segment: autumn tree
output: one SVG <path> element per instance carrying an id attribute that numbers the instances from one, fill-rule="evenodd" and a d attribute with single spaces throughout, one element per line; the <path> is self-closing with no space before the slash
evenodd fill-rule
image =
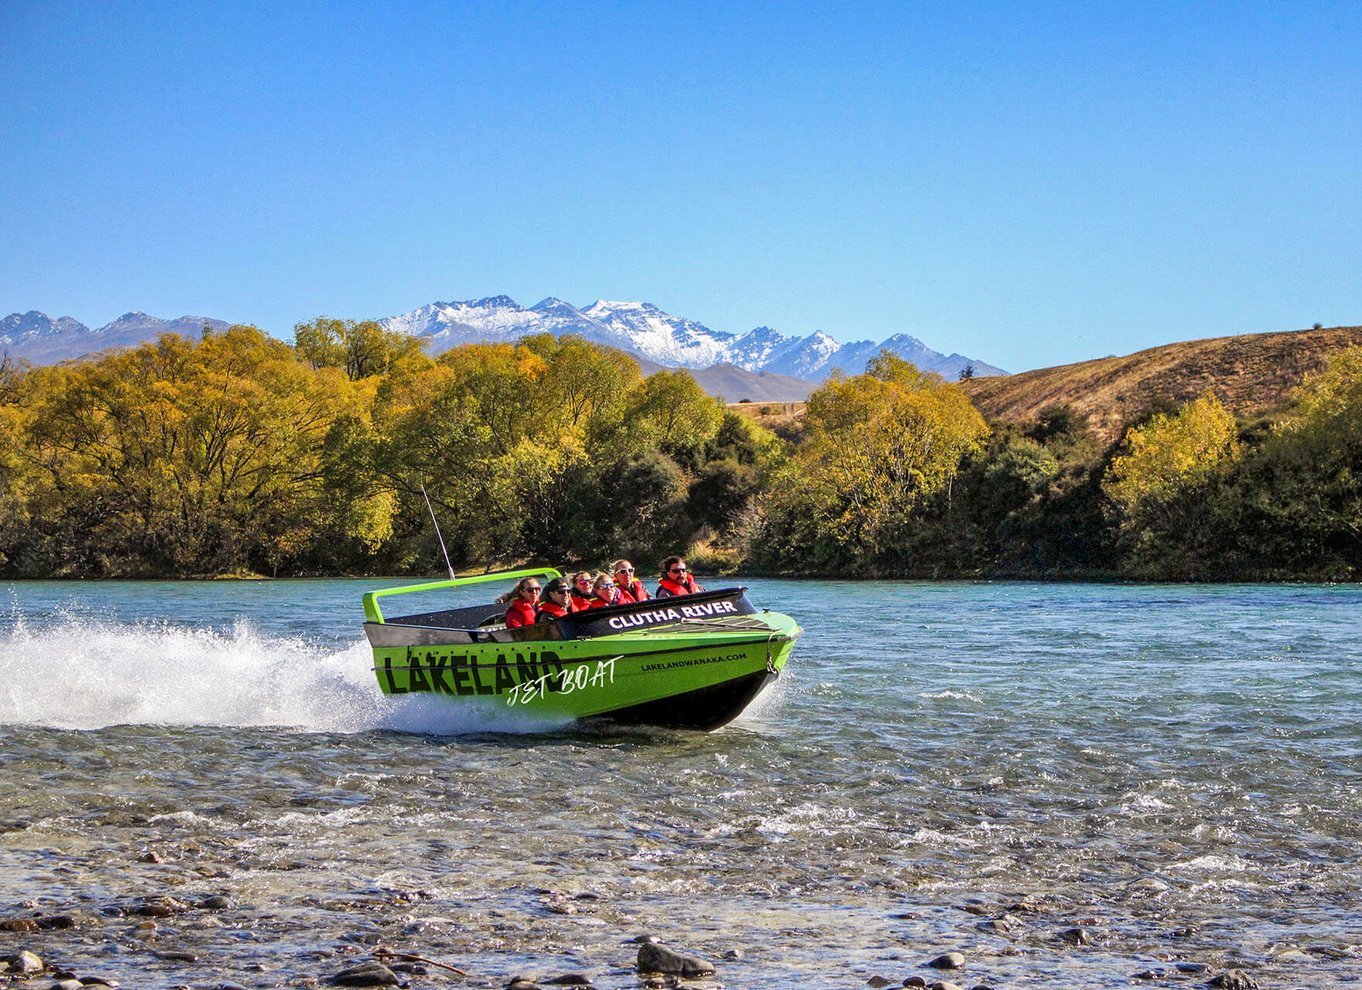
<path id="1" fill-rule="evenodd" d="M 36 531 L 26 550 L 36 569 L 50 573 L 97 574 L 156 573 L 199 574 L 278 569 L 305 553 L 318 525 L 335 506 L 321 488 L 320 451 L 336 415 L 348 400 L 342 375 L 315 373 L 286 346 L 251 327 L 238 326 L 195 343 L 174 335 L 94 362 L 36 369 L 28 375 L 20 402 L 27 481 L 22 499 Z"/>
<path id="2" fill-rule="evenodd" d="M 882 352 L 861 376 L 835 376 L 810 396 L 805 416 L 807 440 L 785 471 L 776 480 L 767 507 L 769 525 L 764 535 L 773 551 L 791 564 L 821 572 L 876 573 L 894 567 L 893 558 L 905 524 L 927 497 L 950 488 L 963 456 L 979 448 L 989 430 L 967 397 L 956 387 L 888 352 Z"/>
<path id="3" fill-rule="evenodd" d="M 1280 420 L 1254 450 L 1250 451 L 1218 507 L 1225 526 L 1239 534 L 1237 551 L 1226 566 L 1244 574 L 1265 579 L 1306 576 L 1322 579 L 1355 580 L 1362 576 L 1362 347 L 1353 347 L 1333 354 L 1324 369 L 1306 378 L 1296 392 L 1294 412 Z"/>
<path id="4" fill-rule="evenodd" d="M 1235 420 L 1213 394 L 1208 393 L 1183 406 L 1176 414 L 1156 414 L 1144 425 L 1132 428 L 1126 434 L 1123 450 L 1112 460 L 1104 486 L 1105 493 L 1129 519 L 1155 513 L 1170 505 L 1178 494 L 1202 484 L 1234 463 L 1241 452 Z"/>

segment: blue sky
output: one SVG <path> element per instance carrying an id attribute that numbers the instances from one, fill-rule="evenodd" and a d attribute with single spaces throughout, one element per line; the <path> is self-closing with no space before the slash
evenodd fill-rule
<path id="1" fill-rule="evenodd" d="M 130 309 L 252 322 L 283 337 L 312 316 L 384 317 L 431 302 L 507 293 L 527 306 L 550 294 L 583 305 L 595 299 L 643 299 L 718 329 L 741 332 L 763 323 L 795 335 L 821 329 L 844 341 L 901 333 L 1017 371 L 1204 336 L 1362 322 L 1362 7 L 1351 4 L 582 4 L 60 3 L 0 2 L 0 147 L 0 314 L 37 309 L 97 326 Z"/>

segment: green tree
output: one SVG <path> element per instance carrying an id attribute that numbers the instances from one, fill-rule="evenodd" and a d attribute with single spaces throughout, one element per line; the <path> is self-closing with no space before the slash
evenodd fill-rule
<path id="1" fill-rule="evenodd" d="M 1294 413 L 1276 425 L 1244 459 L 1244 463 L 1217 506 L 1224 528 L 1234 535 L 1226 544 L 1227 566 L 1247 576 L 1269 579 L 1311 577 L 1320 579 L 1355 580 L 1362 575 L 1362 346 L 1336 352 L 1322 371 L 1307 377 L 1296 392 Z"/>
<path id="2" fill-rule="evenodd" d="M 418 337 L 397 331 L 386 330 L 376 321 L 341 320 L 320 316 L 309 323 L 299 323 L 294 327 L 296 349 L 316 368 L 332 367 L 342 369 L 350 380 L 357 380 L 386 373 L 403 362 L 420 361 L 424 356 L 424 341 Z"/>

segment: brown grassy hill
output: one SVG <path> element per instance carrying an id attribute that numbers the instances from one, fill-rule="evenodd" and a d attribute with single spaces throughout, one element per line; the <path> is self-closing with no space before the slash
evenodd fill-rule
<path id="1" fill-rule="evenodd" d="M 1110 357 L 1005 376 L 978 378 L 960 383 L 983 414 L 990 420 L 1021 422 L 1031 420 L 1046 407 L 1065 405 L 1088 416 L 1091 429 L 1108 440 L 1119 438 L 1125 426 L 1161 400 L 1188 401 L 1210 390 L 1236 415 L 1242 417 L 1263 413 L 1280 405 L 1306 374 L 1319 370 L 1333 351 L 1362 343 L 1362 327 L 1337 327 L 1307 330 L 1243 335 L 1167 344 L 1122 357 Z"/>

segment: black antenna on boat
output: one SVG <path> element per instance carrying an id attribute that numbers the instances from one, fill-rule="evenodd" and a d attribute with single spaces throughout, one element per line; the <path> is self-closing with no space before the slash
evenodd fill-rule
<path id="1" fill-rule="evenodd" d="M 452 567 L 431 502 L 425 488 L 424 484 L 421 484 L 421 490 L 431 517 L 440 546 L 446 565 L 450 579 L 455 579 L 455 573 Z"/>

